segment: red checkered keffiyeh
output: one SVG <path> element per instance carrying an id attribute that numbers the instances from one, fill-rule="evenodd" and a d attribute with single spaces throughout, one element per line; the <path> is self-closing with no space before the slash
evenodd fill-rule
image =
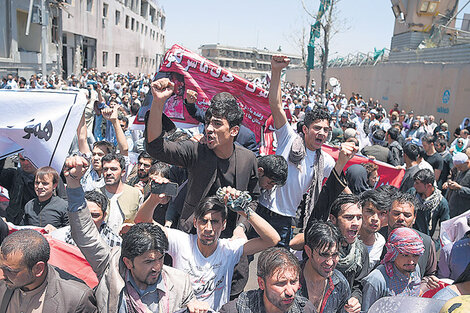
<path id="1" fill-rule="evenodd" d="M 401 227 L 393 230 L 389 235 L 388 240 L 386 244 L 387 252 L 384 258 L 381 263 L 384 264 L 388 277 L 393 277 L 393 263 L 399 253 L 409 255 L 422 255 L 424 252 L 424 245 L 422 239 L 415 230 L 405 227 Z"/>

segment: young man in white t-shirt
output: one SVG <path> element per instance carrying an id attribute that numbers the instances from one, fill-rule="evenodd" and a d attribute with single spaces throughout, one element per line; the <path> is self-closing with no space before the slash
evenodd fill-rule
<path id="1" fill-rule="evenodd" d="M 168 237 L 169 243 L 168 253 L 173 257 L 173 267 L 182 270 L 191 276 L 191 280 L 197 299 L 208 303 L 210 308 L 217 311 L 221 306 L 229 301 L 233 270 L 242 256 L 251 255 L 277 244 L 280 238 L 275 229 L 267 222 L 251 209 L 236 212 L 248 220 L 260 237 L 248 240 L 240 238 L 234 240 L 228 239 L 218 239 L 221 233 L 226 227 L 227 207 L 214 196 L 203 199 L 195 209 L 193 223 L 198 235 L 184 233 L 179 230 L 162 227 Z M 154 209 L 164 195 L 151 194 L 139 210 L 134 222 L 151 222 Z M 240 192 L 230 187 L 224 187 L 227 196 L 237 197 Z M 156 182 L 163 183 L 167 181 L 163 178 L 156 178 Z"/>
<path id="2" fill-rule="evenodd" d="M 359 232 L 359 238 L 367 248 L 369 253 L 369 270 L 374 269 L 379 263 L 382 253 L 383 248 L 386 242 L 385 238 L 378 232 L 383 226 L 387 225 L 387 217 L 388 213 L 387 208 L 381 205 L 380 192 L 374 189 L 363 192 L 361 196 L 363 220 L 361 228 Z"/>
<path id="3" fill-rule="evenodd" d="M 285 56 L 274 55 L 271 62 L 272 71 L 269 95 L 269 102 L 274 123 L 277 140 L 276 155 L 282 155 L 288 162 L 288 171 L 287 180 L 284 186 L 275 188 L 271 191 L 263 191 L 259 199 L 258 213 L 277 229 L 281 237 L 281 245 L 288 246 L 292 235 L 292 223 L 304 194 L 308 191 L 312 184 L 313 179 L 318 176 L 317 180 L 321 182 L 323 177 L 328 177 L 335 164 L 333 157 L 320 150 L 327 139 L 330 129 L 330 124 L 331 117 L 329 113 L 321 109 L 314 109 L 306 113 L 302 129 L 303 133 L 305 152 L 302 158 L 295 163 L 291 162 L 292 146 L 299 136 L 288 122 L 281 100 L 281 71 L 288 66 L 290 59 Z M 313 208 L 313 203 L 320 192 L 313 192 L 311 199 L 306 205 L 306 210 L 309 214 L 309 208 Z M 317 152 L 322 156 L 322 164 L 317 167 Z M 354 144 L 349 142 L 350 150 L 353 150 Z M 322 172 L 315 173 L 316 167 Z"/>

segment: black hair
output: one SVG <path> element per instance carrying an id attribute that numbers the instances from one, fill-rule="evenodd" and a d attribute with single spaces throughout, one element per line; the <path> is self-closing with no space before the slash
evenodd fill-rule
<path id="1" fill-rule="evenodd" d="M 398 137 L 400 133 L 399 129 L 395 127 L 390 127 L 392 128 L 389 128 L 387 132 L 392 140 L 398 140 Z"/>
<path id="2" fill-rule="evenodd" d="M 166 139 L 172 142 L 179 142 L 187 140 L 189 140 L 191 137 L 187 132 L 179 130 L 176 131 L 166 137 Z"/>
<path id="3" fill-rule="evenodd" d="M 138 114 L 140 107 L 141 106 L 137 103 L 135 102 L 133 103 L 132 104 L 130 108 L 131 114 L 132 116 L 133 114 L 133 116 Z"/>
<path id="4" fill-rule="evenodd" d="M 443 146 L 447 147 L 447 141 L 444 139 L 438 139 L 435 144 L 438 144 L 439 146 Z"/>
<path id="5" fill-rule="evenodd" d="M 106 162 L 110 162 L 114 160 L 118 161 L 120 165 L 121 170 L 126 170 L 126 162 L 124 157 L 120 154 L 113 152 L 111 153 L 109 153 L 104 156 L 101 161 L 103 165 Z"/>
<path id="6" fill-rule="evenodd" d="M 400 204 L 408 204 L 414 208 L 414 209 L 415 214 L 418 207 L 418 204 L 415 196 L 410 194 L 411 193 L 404 192 L 400 192 L 399 190 L 394 196 L 391 201 L 392 205 L 396 202 Z"/>
<path id="7" fill-rule="evenodd" d="M 305 234 L 305 244 L 313 250 L 328 250 L 335 246 L 339 249 L 340 242 L 343 238 L 338 228 L 329 221 L 315 220 L 313 222 L 307 230 Z"/>
<path id="8" fill-rule="evenodd" d="M 163 177 L 170 179 L 170 170 L 171 166 L 165 162 L 158 161 L 154 163 L 153 163 L 149 170 L 149 175 L 159 174 Z"/>
<path id="9" fill-rule="evenodd" d="M 139 223 L 132 226 L 127 233 L 122 236 L 121 257 L 125 257 L 133 261 L 135 257 L 139 256 L 150 250 L 156 250 L 163 254 L 168 250 L 169 243 L 164 231 L 159 226 L 149 223 Z"/>
<path id="10" fill-rule="evenodd" d="M 34 265 L 41 261 L 47 264 L 50 257 L 50 247 L 48 242 L 42 234 L 35 230 L 31 229 L 24 229 L 13 232 L 4 239 L 0 248 L 3 257 L 5 257 L 12 253 L 17 252 L 22 253 L 22 262 L 30 271 Z"/>
<path id="11" fill-rule="evenodd" d="M 323 110 L 318 108 L 314 108 L 314 109 L 306 113 L 304 119 L 304 125 L 308 128 L 314 122 L 318 120 L 327 120 L 329 124 L 330 121 L 331 123 L 331 115 L 327 112 Z"/>
<path id="12" fill-rule="evenodd" d="M 294 269 L 295 273 L 299 274 L 301 270 L 299 262 L 296 256 L 291 253 L 290 251 L 285 248 L 279 247 L 271 247 L 261 252 L 258 259 L 257 270 L 257 276 L 262 278 L 264 280 L 271 276 L 279 270 Z"/>
<path id="13" fill-rule="evenodd" d="M 437 138 L 435 137 L 437 136 L 431 135 L 426 135 L 422 137 L 421 140 L 428 143 L 433 143 L 433 144 L 435 143 Z"/>
<path id="14" fill-rule="evenodd" d="M 299 134 L 303 132 L 302 131 L 304 125 L 304 121 L 298 121 L 297 124 L 297 128 L 296 126 L 297 130 L 297 134 L 298 132 Z"/>
<path id="15" fill-rule="evenodd" d="M 342 206 L 349 203 L 354 204 L 358 204 L 360 207 L 360 201 L 359 197 L 353 194 L 351 194 L 341 193 L 333 203 L 331 204 L 330 209 L 330 214 L 331 214 L 337 218 L 342 209 Z"/>
<path id="16" fill-rule="evenodd" d="M 402 123 L 398 122 L 394 122 L 393 124 L 392 122 L 392 127 L 395 128 L 399 127 L 397 128 L 401 131 L 403 127 Z"/>
<path id="17" fill-rule="evenodd" d="M 240 107 L 237 102 L 237 100 L 234 96 L 227 92 L 215 94 L 211 101 L 211 105 L 209 107 L 206 112 L 205 119 L 205 123 L 208 124 L 213 116 L 214 117 L 223 118 L 227 120 L 230 127 L 231 128 L 235 126 L 240 126 L 243 120 L 244 114 L 243 110 Z"/>
<path id="18" fill-rule="evenodd" d="M 410 160 L 415 161 L 418 159 L 419 153 L 419 146 L 415 144 L 411 143 L 408 144 L 407 144 L 403 147 L 403 151 L 404 153 Z"/>
<path id="19" fill-rule="evenodd" d="M 89 191 L 85 192 L 85 199 L 98 205 L 101 209 L 103 213 L 105 213 L 107 209 L 108 202 L 108 198 L 103 194 L 95 190 L 91 190 L 93 191 Z"/>
<path id="20" fill-rule="evenodd" d="M 222 220 L 225 220 L 227 216 L 227 209 L 224 203 L 223 203 L 215 196 L 210 196 L 212 197 L 207 197 L 200 201 L 194 212 L 194 216 L 197 220 L 203 217 L 208 213 L 206 212 L 212 211 L 221 212 L 222 218 Z"/>
<path id="21" fill-rule="evenodd" d="M 106 153 L 107 154 L 115 152 L 115 148 L 114 147 L 110 142 L 103 140 L 102 141 L 98 141 L 93 144 L 93 148 L 98 147 L 103 147 Z"/>
<path id="22" fill-rule="evenodd" d="M 139 154 L 138 159 L 139 162 L 142 158 L 148 159 L 151 159 L 153 164 L 155 162 L 155 158 L 154 158 L 149 154 L 145 151 L 143 151 Z"/>
<path id="23" fill-rule="evenodd" d="M 361 204 L 363 208 L 368 202 L 378 210 L 381 211 L 388 211 L 389 207 L 386 202 L 381 198 L 383 198 L 381 194 L 378 190 L 374 189 L 364 191 L 360 196 Z"/>
<path id="24" fill-rule="evenodd" d="M 374 131 L 372 136 L 373 140 L 375 139 L 377 141 L 383 141 L 385 138 L 385 131 L 383 129 L 379 128 Z"/>
<path id="25" fill-rule="evenodd" d="M 422 169 L 415 173 L 414 177 L 413 175 L 413 180 L 415 181 L 417 180 L 425 184 L 429 184 L 433 185 L 435 181 L 435 174 L 429 169 Z"/>
<path id="26" fill-rule="evenodd" d="M 396 194 L 398 192 L 398 188 L 394 186 L 390 185 L 386 184 L 388 185 L 383 185 L 379 187 L 376 189 L 379 193 L 380 194 L 379 198 L 381 201 L 379 204 L 379 208 L 381 211 L 383 207 L 384 210 L 390 211 L 392 203 L 392 199 Z"/>
<path id="27" fill-rule="evenodd" d="M 288 166 L 287 162 L 283 156 L 277 155 L 265 155 L 267 156 L 262 156 L 258 158 L 258 167 L 263 168 L 265 176 L 272 180 L 278 185 L 283 185 L 286 183 L 288 172 Z"/>
<path id="28" fill-rule="evenodd" d="M 426 152 L 423 147 L 424 146 L 418 145 L 418 150 L 419 156 L 420 158 L 424 158 L 426 156 Z"/>
<path id="29" fill-rule="evenodd" d="M 121 114 L 118 115 L 118 120 L 126 122 L 125 123 L 126 127 L 130 126 L 129 125 L 129 121 L 127 117 Z"/>

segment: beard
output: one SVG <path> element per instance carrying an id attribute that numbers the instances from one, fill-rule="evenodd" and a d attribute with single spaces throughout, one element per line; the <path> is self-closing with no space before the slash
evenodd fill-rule
<path id="1" fill-rule="evenodd" d="M 143 173 L 139 171 L 138 170 L 137 175 L 139 179 L 144 179 L 148 178 L 149 174 L 148 172 Z"/>

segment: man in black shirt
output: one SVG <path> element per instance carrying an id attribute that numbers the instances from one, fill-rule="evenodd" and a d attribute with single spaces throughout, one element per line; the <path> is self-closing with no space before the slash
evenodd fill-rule
<path id="1" fill-rule="evenodd" d="M 23 225 L 30 225 L 44 227 L 51 225 L 56 228 L 59 228 L 68 225 L 67 202 L 59 197 L 52 195 L 57 186 L 60 179 L 57 171 L 50 167 L 41 167 L 36 172 L 34 182 L 34 188 L 37 198 L 30 200 L 25 206 L 25 212 L 23 220 Z"/>
<path id="2" fill-rule="evenodd" d="M 443 159 L 441 155 L 436 151 L 435 147 L 436 137 L 432 135 L 426 135 L 421 138 L 423 147 L 426 153 L 425 152 L 424 158 L 433 168 L 434 169 L 435 179 L 438 180 L 442 171 L 443 167 Z"/>
<path id="3" fill-rule="evenodd" d="M 449 176 L 450 172 L 454 165 L 453 166 L 452 154 L 448 151 L 447 146 L 447 141 L 444 139 L 438 139 L 435 143 L 435 148 L 441 156 L 443 159 L 443 167 L 440 175 L 437 181 L 437 184 L 438 188 L 442 190 L 442 186 L 447 180 Z M 446 191 L 443 191 L 443 194 L 446 195 Z"/>

